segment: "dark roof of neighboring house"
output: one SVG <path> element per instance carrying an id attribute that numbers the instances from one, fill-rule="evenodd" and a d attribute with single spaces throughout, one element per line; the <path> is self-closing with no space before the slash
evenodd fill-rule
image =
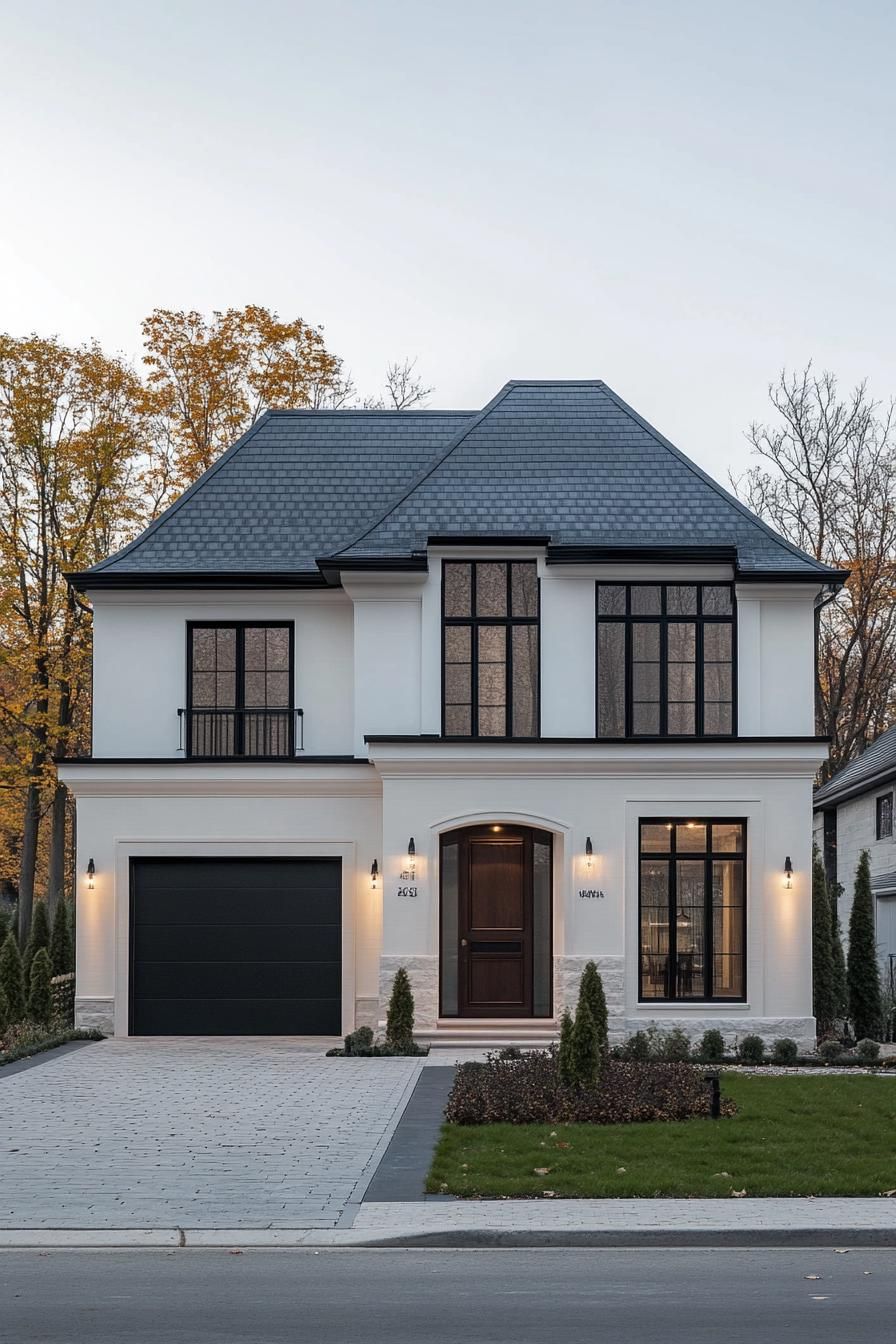
<path id="1" fill-rule="evenodd" d="M 76 579 L 78 583 L 157 576 L 261 574 L 316 578 L 354 566 L 389 567 L 420 559 L 432 537 L 545 538 L 557 559 L 592 550 L 726 555 L 744 578 L 770 576 L 838 583 L 845 575 L 825 567 L 776 534 L 651 427 L 602 382 L 531 382 L 511 382 L 480 412 L 270 411 L 133 544 Z"/>
<path id="2" fill-rule="evenodd" d="M 861 755 L 846 765 L 821 787 L 816 792 L 814 798 L 815 806 L 827 808 L 847 799 L 877 788 L 896 777 L 896 724 L 877 738 Z"/>

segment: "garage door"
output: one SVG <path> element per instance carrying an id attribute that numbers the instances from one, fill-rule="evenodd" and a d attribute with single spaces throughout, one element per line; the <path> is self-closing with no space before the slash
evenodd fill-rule
<path id="1" fill-rule="evenodd" d="M 341 1029 L 341 863 L 331 859 L 141 859 L 132 861 L 131 950 L 131 1032 L 138 1035 L 174 1035 L 339 1034 Z"/>

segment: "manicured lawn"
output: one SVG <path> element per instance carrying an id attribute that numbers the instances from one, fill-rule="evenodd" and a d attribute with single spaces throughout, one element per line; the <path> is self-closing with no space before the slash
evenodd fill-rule
<path id="1" fill-rule="evenodd" d="M 548 1190 L 558 1197 L 731 1197 L 733 1191 L 746 1191 L 747 1196 L 830 1195 L 876 1195 L 896 1188 L 896 1077 L 760 1077 L 723 1075 L 722 1093 L 735 1099 L 738 1115 L 715 1121 L 708 1119 L 623 1125 L 534 1125 L 444 1126 L 426 1190 L 472 1197 L 543 1197 Z"/>

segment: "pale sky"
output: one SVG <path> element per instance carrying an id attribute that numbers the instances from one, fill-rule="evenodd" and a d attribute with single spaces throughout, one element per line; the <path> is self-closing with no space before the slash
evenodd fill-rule
<path id="1" fill-rule="evenodd" d="M 374 391 L 387 360 L 415 354 L 438 407 L 481 407 L 510 377 L 601 378 L 721 480 L 748 461 L 742 431 L 765 412 L 765 387 L 779 367 L 814 360 L 849 383 L 866 374 L 877 396 L 896 394 L 896 177 L 895 0 L 539 0 L 153 0 L 1 0 L 0 330 L 57 335 L 139 355 L 139 320 L 155 306 L 217 308 L 256 302 L 324 326 L 329 347 L 344 356 L 362 391 Z"/>

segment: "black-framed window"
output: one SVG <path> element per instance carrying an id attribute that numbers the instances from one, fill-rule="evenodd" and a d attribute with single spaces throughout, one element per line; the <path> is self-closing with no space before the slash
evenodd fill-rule
<path id="1" fill-rule="evenodd" d="M 746 997 L 746 821 L 739 819 L 642 819 L 639 824 L 639 997 L 641 1001 L 744 1001 Z"/>
<path id="2" fill-rule="evenodd" d="M 597 584 L 596 604 L 597 612 L 596 667 L 597 689 L 596 723 L 598 738 L 734 736 L 736 720 L 735 613 L 733 585 L 718 583 L 602 583 Z"/>
<path id="3" fill-rule="evenodd" d="M 188 622 L 187 755 L 214 757 L 252 756 L 263 757 L 292 756 L 294 749 L 294 628 L 292 623 L 216 622 L 204 623 Z"/>
<path id="4" fill-rule="evenodd" d="M 876 798 L 876 836 L 878 840 L 893 837 L 893 793 L 889 792 Z"/>
<path id="5" fill-rule="evenodd" d="M 451 737 L 537 738 L 539 731 L 539 588 L 536 561 L 488 561 L 444 561 L 442 573 L 443 644 L 443 736 Z"/>

